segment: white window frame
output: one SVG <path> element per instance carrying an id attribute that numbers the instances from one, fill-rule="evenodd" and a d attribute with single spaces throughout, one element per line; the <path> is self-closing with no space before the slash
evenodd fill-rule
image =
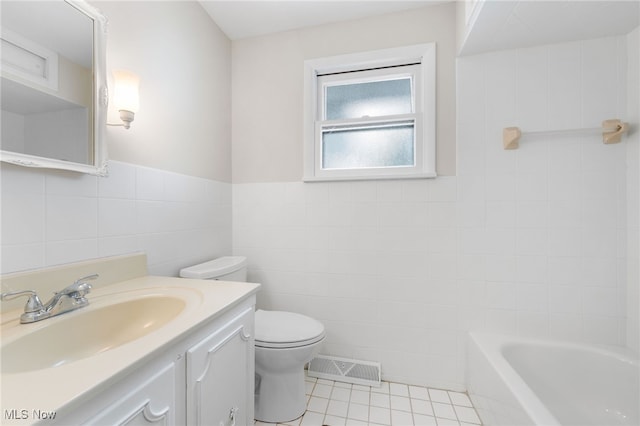
<path id="1" fill-rule="evenodd" d="M 304 181 L 352 180 L 375 179 L 429 178 L 436 177 L 436 136 L 435 127 L 436 95 L 435 42 L 418 45 L 316 59 L 305 61 L 304 98 Z M 339 126 L 400 121 L 414 120 L 415 154 L 415 166 L 391 167 L 380 167 L 349 169 L 322 169 L 322 130 L 331 125 Z M 333 82 L 343 77 L 348 84 L 355 80 L 347 72 L 381 69 L 378 71 L 367 72 L 377 82 L 387 75 L 391 77 L 405 75 L 405 71 L 394 72 L 394 66 L 418 64 L 418 68 L 411 75 L 415 98 L 414 113 L 369 120 L 369 118 L 325 121 L 321 78 Z M 342 77 L 337 73 L 345 73 Z"/>

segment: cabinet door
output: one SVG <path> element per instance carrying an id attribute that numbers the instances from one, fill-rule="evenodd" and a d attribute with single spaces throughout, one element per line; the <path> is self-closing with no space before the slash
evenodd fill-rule
<path id="1" fill-rule="evenodd" d="M 187 424 L 192 425 L 223 426 L 241 426 L 253 424 L 254 374 L 254 339 L 253 334 L 254 312 L 252 307 L 243 312 L 228 323 L 219 327 L 210 335 L 187 351 L 186 359 L 187 365 Z"/>
<path id="2" fill-rule="evenodd" d="M 176 405 L 175 391 L 176 387 L 175 378 L 175 364 L 171 363 L 137 386 L 134 382 L 130 386 L 135 389 L 129 393 L 86 423 L 90 425 L 124 425 L 128 426 L 147 425 L 164 425 L 168 426 L 176 424 L 175 411 Z"/>

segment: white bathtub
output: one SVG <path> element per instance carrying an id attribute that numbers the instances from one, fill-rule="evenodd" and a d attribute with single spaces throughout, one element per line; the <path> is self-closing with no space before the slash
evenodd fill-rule
<path id="1" fill-rule="evenodd" d="M 639 363 L 629 350 L 621 349 L 606 349 L 587 345 L 484 334 L 471 333 L 468 345 L 467 374 L 467 386 L 469 394 L 482 420 L 484 425 L 640 425 Z"/>

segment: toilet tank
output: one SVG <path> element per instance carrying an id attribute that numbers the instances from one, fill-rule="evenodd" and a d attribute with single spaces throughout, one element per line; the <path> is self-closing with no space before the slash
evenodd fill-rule
<path id="1" fill-rule="evenodd" d="M 225 256 L 206 262 L 185 268 L 180 270 L 180 277 L 186 278 L 207 279 L 230 281 L 246 281 L 247 273 L 246 267 L 247 263 L 246 257 L 240 256 Z"/>

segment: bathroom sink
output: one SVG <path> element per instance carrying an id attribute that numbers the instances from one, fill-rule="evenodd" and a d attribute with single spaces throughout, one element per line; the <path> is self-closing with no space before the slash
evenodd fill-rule
<path id="1" fill-rule="evenodd" d="M 104 352 L 140 338 L 158 329 L 179 315 L 185 308 L 186 302 L 178 297 L 162 295 L 154 295 L 120 302 L 101 307 L 87 307 L 69 314 L 64 314 L 57 318 L 45 320 L 51 323 L 19 337 L 3 345 L 1 349 L 2 373 L 18 373 L 60 366 Z"/>

